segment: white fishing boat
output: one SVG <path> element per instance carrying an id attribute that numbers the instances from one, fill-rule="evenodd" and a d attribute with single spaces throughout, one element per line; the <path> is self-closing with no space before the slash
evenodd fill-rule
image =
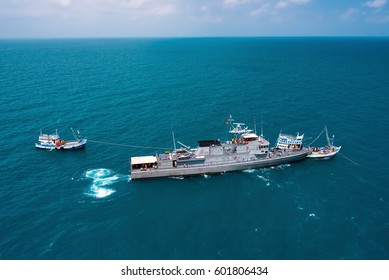
<path id="1" fill-rule="evenodd" d="M 56 130 L 55 134 L 43 134 L 41 129 L 40 133 L 39 138 L 37 143 L 35 143 L 35 147 L 40 149 L 57 150 L 75 150 L 84 148 L 87 142 L 87 139 L 83 138 L 81 138 L 80 133 L 76 134 L 71 128 L 75 140 L 71 141 L 66 141 L 62 139 L 60 139 L 60 137 L 57 130 Z"/>
<path id="2" fill-rule="evenodd" d="M 304 134 L 300 135 L 298 132 L 296 136 L 295 136 L 284 134 L 280 133 L 277 140 L 276 147 L 278 149 L 292 150 L 296 149 L 298 150 L 302 149 L 303 146 L 302 141 L 303 143 Z"/>
<path id="3" fill-rule="evenodd" d="M 332 138 L 333 139 L 329 139 L 327 127 L 325 126 L 324 130 L 320 133 L 320 135 L 313 141 L 316 141 L 325 130 L 326 134 L 326 135 L 328 146 L 320 147 L 309 147 L 309 153 L 307 157 L 307 158 L 314 159 L 330 159 L 336 156 L 336 154 L 340 151 L 341 147 L 342 146 L 335 146 L 333 145 L 334 139 L 334 134 Z"/>

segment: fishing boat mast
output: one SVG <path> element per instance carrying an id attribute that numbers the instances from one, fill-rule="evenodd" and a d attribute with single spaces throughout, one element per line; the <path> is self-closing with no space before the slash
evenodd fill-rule
<path id="1" fill-rule="evenodd" d="M 327 127 L 325 126 L 326 137 L 328 145 L 328 146 L 332 146 L 331 145 L 328 133 Z"/>

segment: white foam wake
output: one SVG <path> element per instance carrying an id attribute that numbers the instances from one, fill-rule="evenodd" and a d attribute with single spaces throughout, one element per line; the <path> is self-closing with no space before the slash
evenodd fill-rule
<path id="1" fill-rule="evenodd" d="M 103 198 L 112 194 L 117 191 L 108 187 L 113 184 L 122 181 L 130 181 L 131 179 L 129 175 L 115 174 L 115 172 L 109 169 L 100 168 L 98 169 L 91 169 L 86 171 L 82 176 L 86 179 L 92 179 L 92 183 L 91 183 L 89 191 L 85 193 L 86 195 L 97 198 Z"/>
<path id="2" fill-rule="evenodd" d="M 245 169 L 247 170 L 243 170 L 242 172 L 247 173 L 254 173 L 258 171 L 254 169 Z"/>
<path id="3" fill-rule="evenodd" d="M 269 182 L 270 180 L 260 175 L 257 175 L 258 178 L 265 182 Z"/>
<path id="4" fill-rule="evenodd" d="M 290 167 L 292 165 L 288 163 L 284 164 L 282 164 L 277 166 L 276 168 L 283 170 L 286 168 Z"/>

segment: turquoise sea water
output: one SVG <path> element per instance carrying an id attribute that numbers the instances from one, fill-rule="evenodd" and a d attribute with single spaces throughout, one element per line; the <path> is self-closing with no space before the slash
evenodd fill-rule
<path id="1" fill-rule="evenodd" d="M 389 114 L 389 38 L 198 38 L 194 39 L 126 39 L 0 40 L 0 109 L 1 113 L 0 164 L 0 259 L 389 259 L 389 173 L 386 148 Z M 165 149 L 142 149 L 89 142 L 85 150 L 73 152 L 37 150 L 34 146 L 40 129 L 49 134 L 57 128 L 64 139 L 72 139 L 70 127 L 77 129 L 90 140 L 123 144 L 172 148 L 172 130 L 177 140 L 194 147 L 200 139 L 226 139 L 228 135 L 225 122 L 228 114 L 252 127 L 255 115 L 258 126 L 262 119 L 265 136 L 273 145 L 280 130 L 286 133 L 305 133 L 306 143 L 312 141 L 326 125 L 335 137 L 335 144 L 342 146 L 341 155 L 330 161 L 306 161 L 269 168 L 186 179 L 168 179 L 132 181 L 129 172 L 129 157 L 136 155 L 148 155 Z"/>

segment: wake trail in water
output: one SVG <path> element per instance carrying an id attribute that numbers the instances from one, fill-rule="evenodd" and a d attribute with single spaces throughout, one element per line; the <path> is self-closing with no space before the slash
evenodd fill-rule
<path id="1" fill-rule="evenodd" d="M 128 175 L 117 174 L 113 171 L 109 169 L 101 168 L 96 169 L 92 169 L 85 171 L 82 177 L 84 179 L 90 179 L 93 181 L 90 185 L 89 191 L 84 194 L 96 198 L 104 198 L 116 192 L 115 189 L 108 187 L 114 184 L 123 181 L 130 181 L 131 177 Z"/>

